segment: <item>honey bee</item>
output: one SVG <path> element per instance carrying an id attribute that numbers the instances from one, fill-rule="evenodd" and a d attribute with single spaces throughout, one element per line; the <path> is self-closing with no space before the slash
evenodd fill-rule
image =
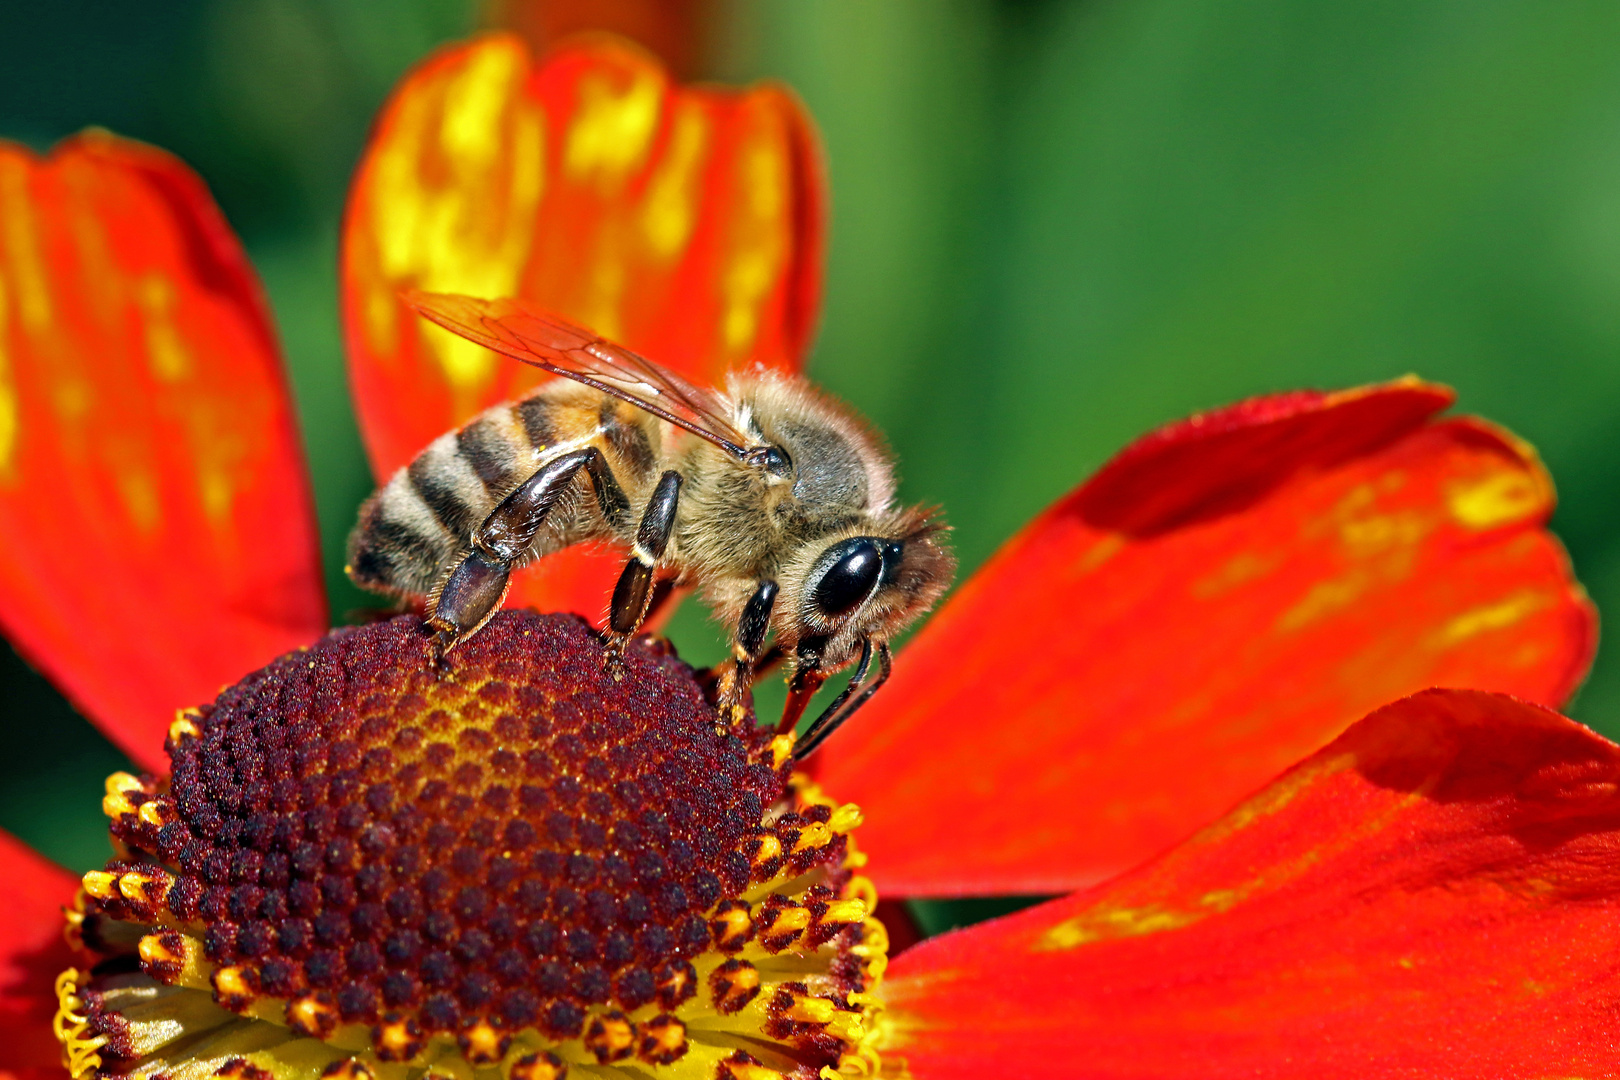
<path id="1" fill-rule="evenodd" d="M 658 572 L 697 589 L 730 631 L 733 653 L 715 681 L 721 707 L 740 710 L 770 636 L 793 667 L 780 731 L 794 727 L 827 676 L 855 663 L 849 683 L 805 733 L 795 752 L 804 757 L 878 690 L 891 671 L 890 640 L 933 605 L 949 585 L 956 564 L 934 512 L 896 505 L 892 461 L 865 422 L 800 378 L 759 371 L 730 374 L 724 390 L 696 387 L 671 371 L 581 328 L 515 300 L 410 292 L 405 298 L 420 314 L 458 335 L 567 379 L 548 382 L 520 399 L 495 406 L 432 443 L 366 501 L 349 540 L 346 573 L 362 588 L 425 604 L 426 621 L 445 650 L 474 635 L 501 606 L 514 569 L 570 545 L 594 541 L 626 545 L 631 553 L 609 601 L 607 653 L 611 665 L 647 616 Z"/>

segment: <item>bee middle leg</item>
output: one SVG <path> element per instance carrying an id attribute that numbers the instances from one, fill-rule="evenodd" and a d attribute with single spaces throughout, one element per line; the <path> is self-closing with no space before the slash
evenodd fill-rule
<path id="1" fill-rule="evenodd" d="M 857 712 L 886 682 L 892 671 L 892 658 L 887 642 L 876 643 L 879 672 L 869 683 L 866 678 L 870 667 L 874 649 L 872 641 L 868 638 L 864 643 L 859 662 L 847 685 L 811 724 L 796 744 L 793 755 L 795 762 L 801 761 L 812 753 L 845 722 Z"/>
<path id="2" fill-rule="evenodd" d="M 435 630 L 441 654 L 473 634 L 493 616 L 507 593 L 513 566 L 528 549 L 551 511 L 560 501 L 582 468 L 591 476 L 601 510 L 610 522 L 621 521 L 629 503 L 599 449 L 591 445 L 548 461 L 499 504 L 473 532 L 471 549 L 447 574 L 429 602 L 428 625 Z"/>
<path id="3" fill-rule="evenodd" d="M 733 634 L 731 663 L 719 666 L 714 695 L 717 710 L 732 723 L 740 723 L 744 714 L 744 703 L 756 675 L 778 590 L 777 581 L 766 579 L 760 581 L 744 607 Z"/>
<path id="4" fill-rule="evenodd" d="M 654 574 L 658 560 L 663 556 L 673 531 L 683 477 L 676 470 L 667 470 L 661 476 L 639 521 L 631 555 L 613 591 L 609 613 L 608 662 L 616 677 L 622 669 L 622 656 L 625 646 L 645 619 L 653 597 Z"/>

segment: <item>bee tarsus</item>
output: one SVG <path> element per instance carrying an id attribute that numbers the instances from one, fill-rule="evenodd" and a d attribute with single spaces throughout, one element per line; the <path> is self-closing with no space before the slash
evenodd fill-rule
<path id="1" fill-rule="evenodd" d="M 744 605 L 735 630 L 731 661 L 721 671 L 717 678 L 716 704 L 723 710 L 735 711 L 741 707 L 759 670 L 758 663 L 770 625 L 772 613 L 779 590 L 776 580 L 766 579 L 759 582 Z"/>
<path id="2" fill-rule="evenodd" d="M 786 734 L 796 729 L 811 701 L 827 680 L 827 673 L 821 669 L 819 661 L 820 654 L 814 642 L 803 642 L 800 646 L 796 656 L 794 670 L 789 680 L 787 697 L 783 713 L 776 727 L 777 734 Z"/>

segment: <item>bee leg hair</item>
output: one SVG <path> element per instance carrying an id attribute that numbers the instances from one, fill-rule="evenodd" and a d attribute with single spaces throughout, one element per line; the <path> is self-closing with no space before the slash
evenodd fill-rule
<path id="1" fill-rule="evenodd" d="M 599 448 L 592 446 L 564 454 L 542 466 L 497 506 L 473 532 L 471 549 L 452 567 L 429 599 L 427 623 L 435 632 L 440 655 L 471 636 L 492 617 L 506 595 L 513 566 L 522 559 L 551 510 L 557 505 L 583 467 L 590 475 L 605 516 L 611 519 L 610 506 L 621 516 L 628 503 Z"/>
<path id="2" fill-rule="evenodd" d="M 804 760 L 867 702 L 888 679 L 892 671 L 892 658 L 887 642 L 881 642 L 876 646 L 879 664 L 878 674 L 850 701 L 850 695 L 865 679 L 874 649 L 869 639 L 864 643 L 861 659 L 847 686 L 807 729 L 803 738 L 796 743 L 793 754 L 795 762 Z"/>
<path id="3" fill-rule="evenodd" d="M 673 531 L 683 477 L 676 470 L 667 470 L 661 476 L 639 521 L 631 555 L 614 589 L 610 606 L 607 662 L 616 679 L 622 676 L 622 656 L 625 645 L 644 621 L 652 598 L 654 574 L 658 560 L 663 556 Z"/>
<path id="4" fill-rule="evenodd" d="M 717 708 L 735 724 L 742 721 L 744 713 L 743 702 L 752 685 L 756 661 L 759 657 L 769 628 L 772 611 L 778 592 L 778 584 L 772 579 L 761 580 L 744 608 L 733 635 L 732 663 L 720 672 L 716 697 Z"/>
<path id="5" fill-rule="evenodd" d="M 755 679 L 767 674 L 782 664 L 787 658 L 786 651 L 778 644 L 774 644 L 755 659 L 752 670 Z"/>

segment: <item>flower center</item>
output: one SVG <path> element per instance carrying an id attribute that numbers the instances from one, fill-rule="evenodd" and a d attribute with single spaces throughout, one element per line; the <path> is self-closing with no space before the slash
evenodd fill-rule
<path id="1" fill-rule="evenodd" d="M 578 1065 L 580 1075 L 758 1079 L 871 1069 L 872 991 L 886 961 L 882 926 L 867 917 L 875 899 L 847 835 L 860 816 L 789 772 L 791 740 L 720 721 L 687 666 L 652 644 L 634 646 L 622 681 L 604 673 L 599 640 L 574 617 L 505 613 L 438 665 L 415 617 L 335 633 L 226 689 L 212 705 L 181 713 L 170 730 L 171 779 L 114 774 L 104 804 L 119 857 L 85 877 L 68 928 L 89 957 L 60 979 L 58 1029 L 75 1080 L 91 1076 L 292 1078 L 355 1077 L 556 1080 Z"/>

